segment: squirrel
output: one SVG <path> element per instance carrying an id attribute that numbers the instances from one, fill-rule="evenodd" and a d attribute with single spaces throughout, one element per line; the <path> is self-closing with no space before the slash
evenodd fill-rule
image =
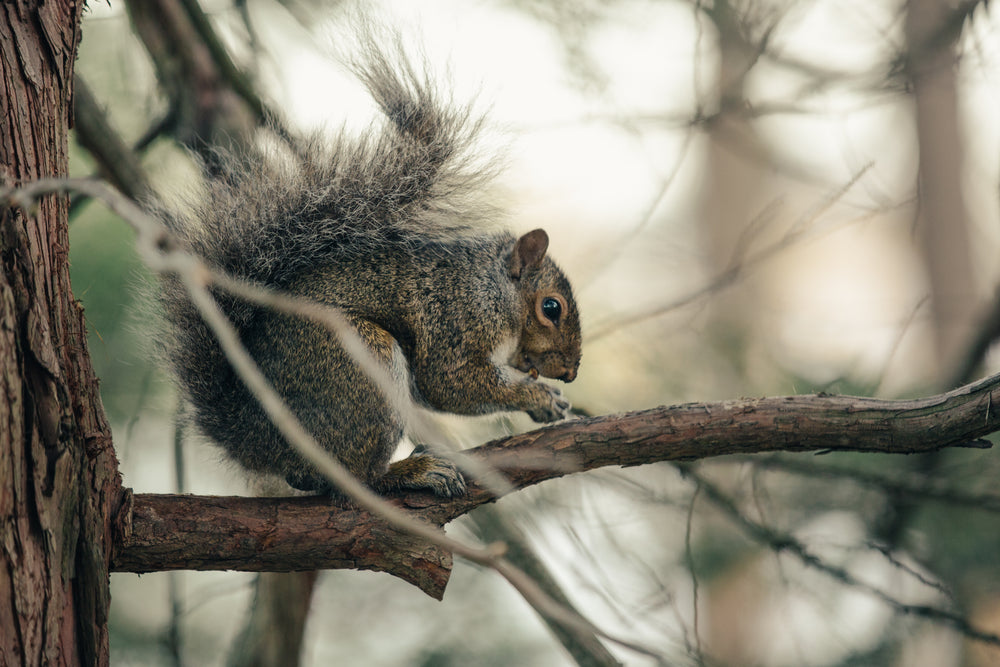
<path id="1" fill-rule="evenodd" d="M 549 236 L 540 228 L 519 236 L 486 228 L 497 214 L 483 196 L 494 170 L 477 164 L 474 148 L 484 121 L 437 90 L 427 68 L 409 62 L 401 46 L 388 53 L 372 41 L 352 68 L 386 118 L 356 138 L 342 131 L 333 138 L 299 141 L 288 156 L 259 146 L 221 157 L 205 175 L 205 194 L 179 210 L 157 211 L 182 247 L 230 275 L 338 308 L 398 385 L 420 406 L 465 415 L 524 410 L 536 423 L 568 418 L 570 405 L 557 388 L 537 380 L 539 376 L 570 382 L 576 377 L 581 355 L 580 319 L 569 281 L 548 255 Z M 389 463 L 404 434 L 403 418 L 327 327 L 311 320 L 281 313 L 215 290 L 216 299 L 267 378 L 308 431 L 353 474 L 379 493 L 418 488 L 447 498 L 465 493 L 466 483 L 454 463 L 418 447 L 409 458 Z M 236 374 L 176 278 L 165 277 L 158 292 L 168 326 L 160 344 L 189 407 L 188 416 L 197 428 L 250 472 L 277 474 L 296 490 L 336 494 L 328 482 L 287 444 Z"/>

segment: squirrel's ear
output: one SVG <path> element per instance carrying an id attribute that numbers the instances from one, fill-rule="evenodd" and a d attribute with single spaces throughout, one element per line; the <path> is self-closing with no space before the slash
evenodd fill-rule
<path id="1" fill-rule="evenodd" d="M 510 276 L 516 279 L 520 278 L 525 269 L 537 267 L 545 256 L 548 244 L 548 234 L 542 229 L 536 229 L 525 234 L 516 241 L 510 259 Z"/>

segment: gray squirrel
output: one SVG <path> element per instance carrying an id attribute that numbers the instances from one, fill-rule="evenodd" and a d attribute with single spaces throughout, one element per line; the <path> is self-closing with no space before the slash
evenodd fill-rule
<path id="1" fill-rule="evenodd" d="M 477 164 L 474 148 L 483 123 L 467 108 L 443 101 L 428 72 L 408 61 L 401 47 L 385 50 L 370 40 L 354 69 L 387 119 L 354 138 L 343 132 L 331 139 L 302 141 L 289 156 L 258 147 L 223 157 L 206 179 L 206 196 L 161 216 L 182 246 L 228 274 L 339 308 L 394 379 L 421 406 L 466 415 L 522 410 L 539 423 L 567 418 L 570 406 L 557 388 L 537 380 L 539 375 L 570 382 L 576 377 L 581 354 L 580 318 L 568 279 L 547 255 L 548 235 L 540 228 L 520 236 L 488 229 L 496 213 L 482 196 L 492 171 Z M 263 372 L 308 431 L 351 472 L 378 492 L 420 488 L 448 498 L 466 492 L 463 476 L 450 461 L 419 448 L 408 458 L 389 464 L 403 434 L 403 418 L 324 324 L 260 307 L 216 291 L 216 298 Z M 328 483 L 287 444 L 233 370 L 177 280 L 163 278 L 159 295 L 167 327 L 161 344 L 197 428 L 249 471 L 278 474 L 297 490 L 333 492 Z"/>

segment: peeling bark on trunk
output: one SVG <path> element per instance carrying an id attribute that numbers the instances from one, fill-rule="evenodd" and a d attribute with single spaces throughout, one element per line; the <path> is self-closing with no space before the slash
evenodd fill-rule
<path id="1" fill-rule="evenodd" d="M 110 518 L 120 495 L 120 481 L 108 427 L 87 349 L 84 317 L 70 290 L 68 263 L 67 197 L 50 194 L 29 212 L 8 208 L 0 210 L 0 512 L 0 665 L 107 665 L 108 657 L 109 562 L 111 541 Z M 80 37 L 81 2 L 70 0 L 15 0 L 0 4 L 0 120 L 0 186 L 15 186 L 40 177 L 66 176 L 74 61 Z"/>

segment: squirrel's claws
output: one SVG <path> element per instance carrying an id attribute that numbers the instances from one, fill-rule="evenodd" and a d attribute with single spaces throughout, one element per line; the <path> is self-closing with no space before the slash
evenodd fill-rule
<path id="1" fill-rule="evenodd" d="M 450 470 L 448 474 L 442 474 L 438 472 L 429 473 L 426 480 L 428 487 L 437 495 L 448 498 L 459 497 L 466 493 L 467 487 L 465 480 L 459 471 L 455 470 Z"/>

